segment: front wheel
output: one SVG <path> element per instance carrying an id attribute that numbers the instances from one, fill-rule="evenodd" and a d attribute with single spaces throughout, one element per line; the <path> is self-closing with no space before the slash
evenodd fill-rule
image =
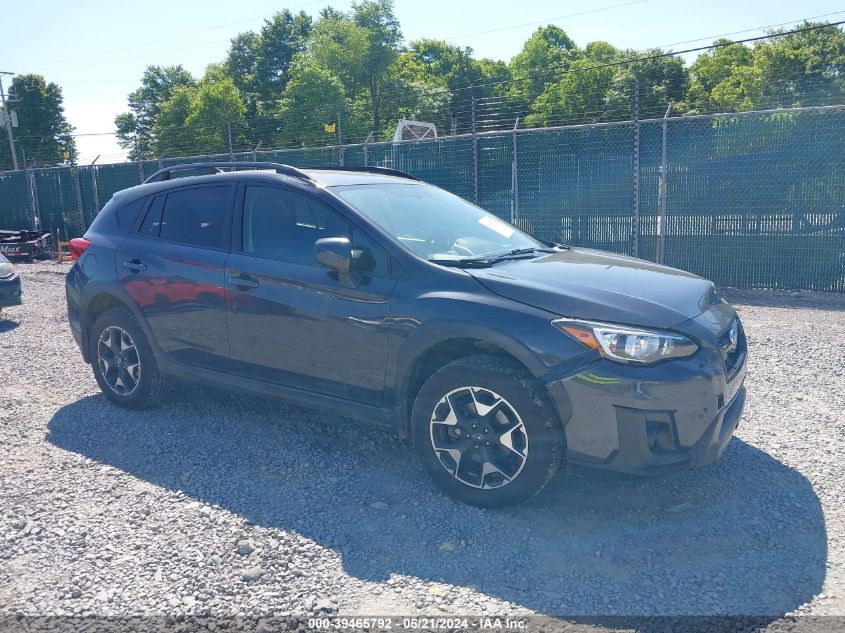
<path id="1" fill-rule="evenodd" d="M 415 450 L 423 466 L 444 491 L 462 502 L 481 507 L 498 507 L 520 503 L 536 495 L 549 481 L 564 459 L 565 441 L 560 421 L 542 386 L 521 366 L 507 358 L 492 356 L 474 356 L 453 362 L 439 370 L 428 379 L 417 396 L 412 412 L 412 433 Z"/>
<path id="2" fill-rule="evenodd" d="M 167 392 L 167 380 L 158 370 L 154 355 L 141 327 L 131 312 L 124 308 L 116 308 L 106 312 L 97 318 L 91 331 L 90 354 L 94 376 L 103 394 L 119 406 L 135 409 L 154 406 L 164 398 Z"/>

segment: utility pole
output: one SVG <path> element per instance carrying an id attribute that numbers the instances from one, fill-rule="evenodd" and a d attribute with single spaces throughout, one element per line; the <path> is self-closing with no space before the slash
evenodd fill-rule
<path id="1" fill-rule="evenodd" d="M 14 75 L 14 72 L 0 71 L 0 102 L 2 102 L 3 114 L 9 142 L 13 163 L 14 170 L 19 170 L 16 154 L 16 150 L 14 144 L 14 140 L 11 119 L 11 115 L 8 108 L 5 95 L 2 84 L 2 75 Z"/>

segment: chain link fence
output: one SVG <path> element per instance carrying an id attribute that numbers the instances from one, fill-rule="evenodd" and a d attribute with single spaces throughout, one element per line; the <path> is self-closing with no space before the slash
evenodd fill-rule
<path id="1" fill-rule="evenodd" d="M 114 192 L 137 184 L 162 166 L 211 160 L 277 161 L 297 166 L 383 166 L 405 171 L 474 202 L 540 238 L 636 256 L 691 271 L 727 286 L 763 288 L 797 288 L 845 292 L 845 106 L 839 106 L 691 117 L 682 117 L 458 135 L 423 141 L 376 143 L 214 155 L 78 167 L 62 167 L 0 173 L 0 229 L 45 228 L 66 236 L 81 235 L 101 207 Z"/>

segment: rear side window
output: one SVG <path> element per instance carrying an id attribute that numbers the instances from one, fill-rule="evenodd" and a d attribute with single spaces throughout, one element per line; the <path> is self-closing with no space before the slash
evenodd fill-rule
<path id="1" fill-rule="evenodd" d="M 157 198 L 151 206 L 140 231 L 170 241 L 198 247 L 220 249 L 225 248 L 228 244 L 224 231 L 231 190 L 230 186 L 216 186 L 195 188 L 173 192 Z"/>
<path id="2" fill-rule="evenodd" d="M 147 212 L 140 230 L 140 232 L 152 237 L 158 237 L 160 232 L 162 212 L 164 206 L 165 196 L 161 195 L 154 198 Z"/>
<path id="3" fill-rule="evenodd" d="M 135 224 L 147 199 L 145 198 L 141 198 L 139 199 L 119 207 L 117 211 L 117 220 L 120 227 L 126 230 L 131 230 Z"/>

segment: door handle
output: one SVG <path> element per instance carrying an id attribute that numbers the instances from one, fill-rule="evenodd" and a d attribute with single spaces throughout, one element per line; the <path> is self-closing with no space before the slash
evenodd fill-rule
<path id="1" fill-rule="evenodd" d="M 237 287 L 242 290 L 255 288 L 259 287 L 259 280 L 251 276 L 230 276 L 228 279 L 228 283 Z"/>
<path id="2" fill-rule="evenodd" d="M 147 266 L 138 259 L 131 260 L 123 261 L 123 267 L 128 270 L 132 272 L 139 272 L 147 270 Z"/>

